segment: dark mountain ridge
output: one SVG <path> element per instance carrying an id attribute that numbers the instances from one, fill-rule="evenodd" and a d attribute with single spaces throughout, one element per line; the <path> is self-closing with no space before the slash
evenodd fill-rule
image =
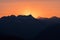
<path id="1" fill-rule="evenodd" d="M 36 40 L 47 39 L 45 40 L 49 39 L 47 40 L 52 39 L 50 40 L 55 39 L 57 39 L 58 36 L 60 36 L 59 32 L 60 34 L 60 18 L 56 17 L 48 18 L 44 18 L 36 19 L 33 17 L 32 16 L 32 15 L 27 16 L 23 15 L 24 16 L 20 15 L 18 16 L 12 15 L 10 16 L 5 16 L 1 18 L 0 19 L 0 34 L 1 36 L 0 37 L 3 36 L 2 39 L 3 37 L 4 39 L 5 35 L 7 39 L 9 35 L 11 37 L 12 36 L 16 36 L 17 40 L 20 39 L 18 40 L 23 40 L 24 39 L 25 40 Z M 22 39 L 20 38 L 24 38 Z M 54 34 L 56 35 L 53 35 Z M 6 35 L 7 35 L 8 36 L 6 36 Z M 57 36 L 57 37 L 56 38 L 56 36 Z M 18 38 L 17 39 L 17 37 L 18 37 Z M 54 37 L 55 37 L 55 38 L 54 39 Z M 13 37 L 13 39 L 14 39 L 14 38 Z"/>

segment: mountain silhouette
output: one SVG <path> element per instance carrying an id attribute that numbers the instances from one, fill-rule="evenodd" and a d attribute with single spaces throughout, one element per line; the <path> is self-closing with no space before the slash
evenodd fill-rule
<path id="1" fill-rule="evenodd" d="M 26 15 L 22 15 L 14 16 L 16 15 L 13 15 L 9 16 L 5 16 L 1 18 L 0 19 L 0 36 L 1 34 L 0 39 L 4 40 L 2 39 L 11 40 L 40 40 L 44 39 L 49 40 L 49 39 L 53 40 L 54 39 L 60 39 L 59 36 L 60 38 L 60 18 L 53 16 L 55 17 L 47 18 L 41 18 L 37 19 L 35 18 L 31 15 L 25 16 Z"/>

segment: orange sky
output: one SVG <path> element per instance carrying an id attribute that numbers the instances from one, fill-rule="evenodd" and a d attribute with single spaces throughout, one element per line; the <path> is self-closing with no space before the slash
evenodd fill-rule
<path id="1" fill-rule="evenodd" d="M 1 0 L 3 1 L 0 0 L 0 13 L 0 17 L 8 15 L 12 15 L 13 14 L 18 15 L 22 14 L 20 15 L 27 14 L 30 12 L 32 15 L 35 17 L 41 16 L 42 17 L 49 17 L 56 16 L 60 17 L 60 0 L 7 0 L 9 1 L 5 0 Z M 24 12 L 27 11 L 25 10 L 30 11 L 28 12 Z"/>

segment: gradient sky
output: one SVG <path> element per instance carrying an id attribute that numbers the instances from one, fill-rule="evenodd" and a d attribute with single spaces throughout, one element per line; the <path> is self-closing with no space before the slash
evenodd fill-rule
<path id="1" fill-rule="evenodd" d="M 15 15 L 24 15 L 30 13 L 32 14 L 30 15 L 33 15 L 35 17 L 49 17 L 56 16 L 60 17 L 60 0 L 0 0 L 0 17 L 14 14 Z"/>

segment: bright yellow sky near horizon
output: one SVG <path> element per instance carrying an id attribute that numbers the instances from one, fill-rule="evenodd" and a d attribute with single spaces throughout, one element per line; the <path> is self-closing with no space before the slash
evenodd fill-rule
<path id="1" fill-rule="evenodd" d="M 5 0 L 1 0 L 3 1 L 0 0 L 0 13 L 0 17 L 4 16 L 13 15 L 29 15 L 30 14 L 36 18 L 39 17 L 50 17 L 55 16 L 60 17 L 60 0 L 7 0 L 9 1 Z"/>

